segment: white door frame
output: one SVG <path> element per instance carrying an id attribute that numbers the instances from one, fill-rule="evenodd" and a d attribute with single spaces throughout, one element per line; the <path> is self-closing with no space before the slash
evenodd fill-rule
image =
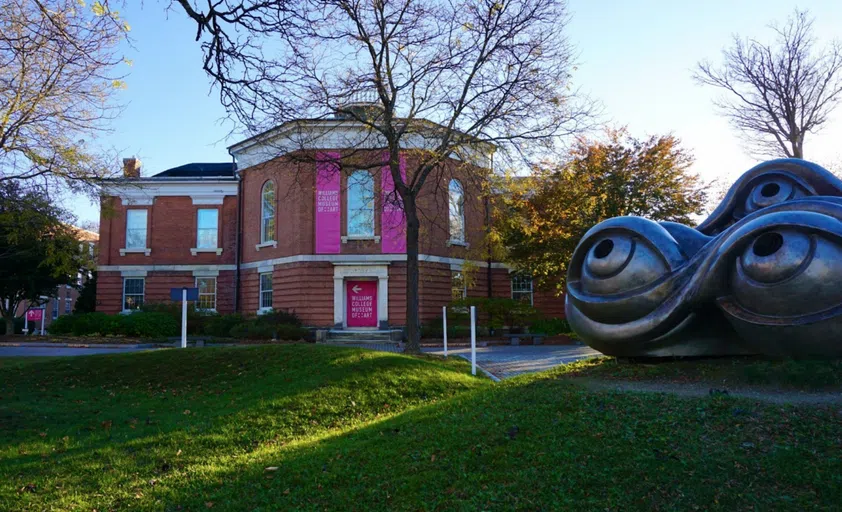
<path id="1" fill-rule="evenodd" d="M 385 328 L 388 324 L 388 264 L 342 263 L 334 263 L 334 328 L 347 329 L 346 310 L 346 297 L 345 282 L 346 278 L 376 278 L 378 283 L 377 294 L 377 312 L 378 328 Z"/>

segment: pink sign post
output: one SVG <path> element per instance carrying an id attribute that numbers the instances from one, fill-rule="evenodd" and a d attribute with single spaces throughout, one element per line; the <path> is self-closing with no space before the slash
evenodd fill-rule
<path id="1" fill-rule="evenodd" d="M 323 152 L 316 155 L 317 165 L 315 215 L 315 253 L 320 254 L 340 254 L 341 232 L 340 197 L 340 181 L 339 162 L 340 154 L 336 152 Z"/>
<path id="2" fill-rule="evenodd" d="M 43 309 L 31 309 L 26 312 L 26 321 L 41 321 L 43 316 Z"/>
<path id="3" fill-rule="evenodd" d="M 406 253 L 406 226 L 405 217 L 400 196 L 395 189 L 394 181 L 388 161 L 389 157 L 387 152 L 383 158 L 387 163 L 381 169 L 382 208 L 381 223 L 382 227 L 381 248 L 382 253 Z M 401 153 L 399 163 L 401 176 L 406 182 L 406 164 L 405 157 Z"/>
<path id="4" fill-rule="evenodd" d="M 346 281 L 347 298 L 346 305 L 346 319 L 348 327 L 377 327 L 377 281 Z"/>

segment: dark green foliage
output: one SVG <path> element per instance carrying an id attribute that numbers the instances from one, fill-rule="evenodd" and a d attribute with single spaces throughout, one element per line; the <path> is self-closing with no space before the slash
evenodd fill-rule
<path id="1" fill-rule="evenodd" d="M 551 336 L 562 334 L 568 334 L 572 332 L 572 330 L 567 320 L 563 318 L 538 318 L 540 319 L 533 320 L 529 326 L 529 331 L 532 333 L 542 333 Z"/>
<path id="2" fill-rule="evenodd" d="M 139 312 L 120 316 L 122 316 L 120 324 L 121 334 L 132 337 L 139 337 L 148 338 L 177 336 L 180 332 L 180 323 L 175 321 L 171 316 L 165 313 L 155 312 Z"/>
<path id="3" fill-rule="evenodd" d="M 458 315 L 453 319 L 457 325 L 470 321 L 468 312 L 470 306 L 475 306 L 477 310 L 477 323 L 491 329 L 500 329 L 506 326 L 512 330 L 522 330 L 534 319 L 538 317 L 538 311 L 528 303 L 506 298 L 484 298 L 470 297 L 465 299 L 452 302 L 448 309 L 448 319 L 450 324 L 451 311 Z M 461 316 L 465 314 L 465 320 Z"/>
<path id="4" fill-rule="evenodd" d="M 91 264 L 87 251 L 82 249 L 74 229 L 69 225 L 74 219 L 69 213 L 55 206 L 46 191 L 35 187 L 26 188 L 16 181 L 0 181 L 0 314 L 5 320 L 7 334 L 12 334 L 14 329 L 14 316 L 20 303 L 43 303 L 43 297 L 54 297 L 58 286 L 76 284 L 77 274 Z"/>
<path id="5" fill-rule="evenodd" d="M 205 325 L 209 318 L 216 316 L 216 313 L 203 311 L 196 308 L 194 303 L 190 302 L 187 308 L 187 331 L 188 335 L 198 335 L 204 333 Z M 140 310 L 147 312 L 154 312 L 164 314 L 173 319 L 179 327 L 179 334 L 181 325 L 182 311 L 182 304 L 178 302 L 164 301 L 166 302 L 144 303 Z"/>
<path id="6" fill-rule="evenodd" d="M 277 310 L 272 310 L 272 311 L 258 316 L 257 319 L 261 324 L 268 325 L 286 325 L 301 326 L 301 320 L 293 311 Z"/>
<path id="7" fill-rule="evenodd" d="M 96 298 L 97 276 L 97 271 L 92 271 L 92 277 L 83 284 L 74 306 L 74 313 L 91 313 L 96 311 Z"/>
<path id="8" fill-rule="evenodd" d="M 274 324 L 267 322 L 263 322 L 258 319 L 254 319 L 235 326 L 230 330 L 231 337 L 242 339 L 257 340 L 269 340 L 274 339 L 295 341 L 303 339 L 308 333 L 307 329 L 295 325 L 287 324 Z"/>
<path id="9" fill-rule="evenodd" d="M 50 324 L 49 330 L 50 334 L 57 335 L 91 336 L 95 335 L 106 336 L 110 335 L 149 338 L 169 337 L 178 335 L 180 331 L 180 325 L 167 313 L 141 311 L 130 314 L 109 315 L 99 312 L 68 315 L 60 316 Z"/>
<path id="10" fill-rule="evenodd" d="M 223 315 L 213 315 L 208 317 L 204 323 L 204 334 L 216 337 L 229 337 L 232 329 L 236 326 L 244 323 L 246 320 L 244 316 L 238 313 Z"/>

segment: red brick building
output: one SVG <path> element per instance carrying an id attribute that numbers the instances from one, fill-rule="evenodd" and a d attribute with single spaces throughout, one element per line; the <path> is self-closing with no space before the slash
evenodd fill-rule
<path id="1" fill-rule="evenodd" d="M 97 310 L 112 313 L 133 309 L 145 302 L 169 300 L 170 287 L 195 286 L 200 289 L 200 306 L 221 313 L 257 314 L 270 308 L 294 310 L 308 326 L 330 328 L 385 328 L 405 325 L 406 258 L 402 214 L 394 208 L 395 192 L 388 169 L 383 173 L 381 152 L 363 152 L 349 160 L 348 140 L 365 136 L 361 126 L 344 120 L 318 120 L 285 125 L 229 147 L 233 163 L 189 164 L 141 178 L 138 160 L 125 159 L 125 178 L 110 183 L 103 198 L 98 273 Z M 423 213 L 420 249 L 420 311 L 422 322 L 436 318 L 455 293 L 481 297 L 514 297 L 530 301 L 548 316 L 563 316 L 563 300 L 534 291 L 529 277 L 513 276 L 505 265 L 477 254 L 486 232 L 487 207 L 476 178 L 488 170 L 480 157 L 475 165 L 454 159 L 443 164 L 439 172 L 432 173 L 418 204 Z M 292 141 L 304 123 L 310 135 L 305 151 Z M 408 147 L 400 158 L 411 169 L 414 148 Z M 462 269 L 472 268 L 468 287 Z"/>

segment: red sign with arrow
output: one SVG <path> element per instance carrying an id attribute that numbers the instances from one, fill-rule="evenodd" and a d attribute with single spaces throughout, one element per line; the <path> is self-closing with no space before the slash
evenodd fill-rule
<path id="1" fill-rule="evenodd" d="M 346 284 L 347 293 L 346 308 L 346 321 L 348 327 L 377 327 L 377 281 L 348 281 Z"/>

